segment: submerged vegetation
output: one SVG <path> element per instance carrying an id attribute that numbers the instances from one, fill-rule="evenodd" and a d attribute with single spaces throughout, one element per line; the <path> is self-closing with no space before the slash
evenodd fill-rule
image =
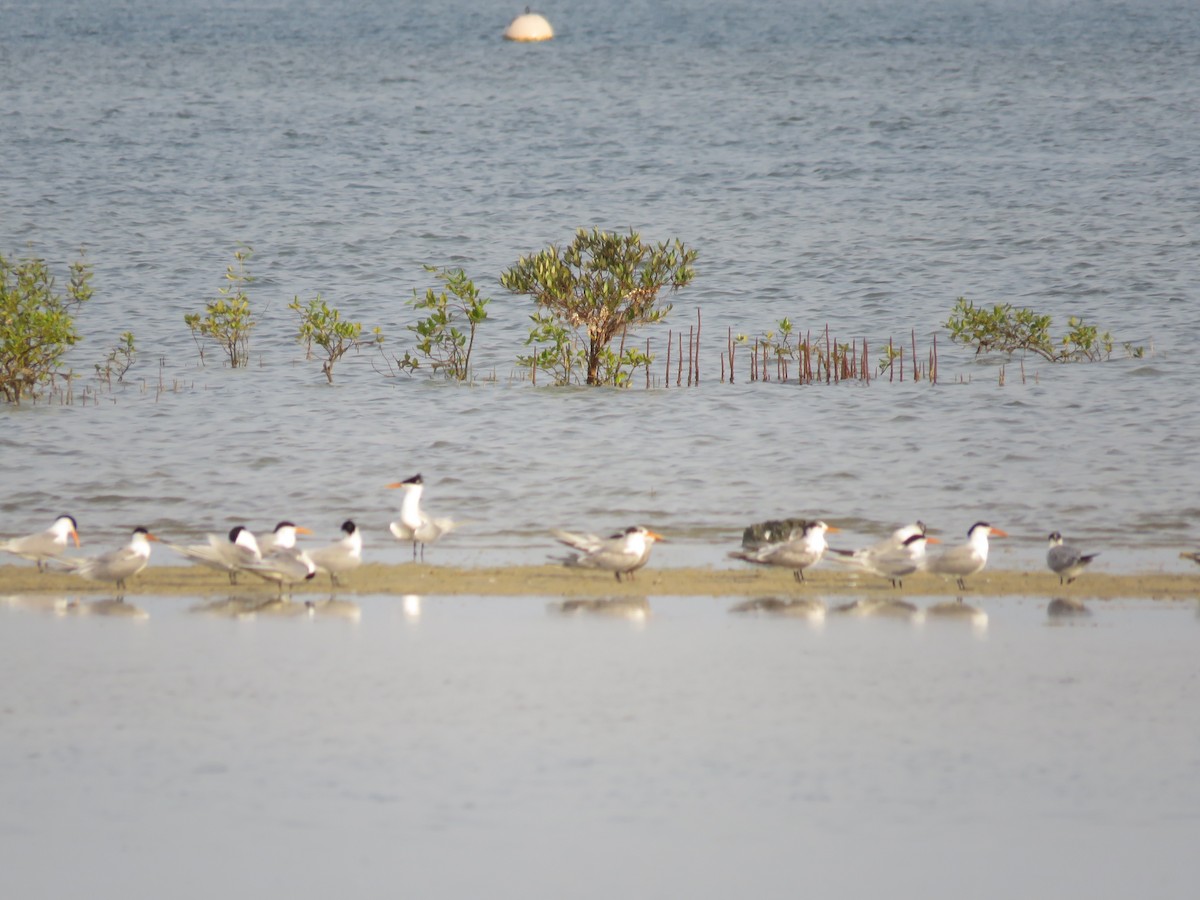
<path id="1" fill-rule="evenodd" d="M 82 259 L 70 265 L 70 278 L 65 292 L 57 292 L 54 277 L 46 261 L 37 257 L 11 261 L 0 255 L 0 393 L 6 401 L 19 405 L 23 399 L 32 399 L 57 377 L 68 378 L 60 369 L 62 357 L 79 340 L 74 321 L 75 312 L 94 294 L 91 285 L 92 270 Z"/>
<path id="2" fill-rule="evenodd" d="M 134 334 L 130 332 L 124 332 L 119 343 L 110 348 L 109 352 L 104 361 L 95 365 L 96 377 L 110 386 L 114 375 L 119 383 L 124 381 L 124 377 L 135 362 L 137 353 Z"/>
<path id="3" fill-rule="evenodd" d="M 691 284 L 697 253 L 678 240 L 649 245 L 636 233 L 579 230 L 565 249 L 554 245 L 520 260 L 499 276 L 499 284 L 514 294 L 528 294 L 536 303 L 523 353 L 517 352 L 514 379 L 528 378 L 536 385 L 541 372 L 555 384 L 627 387 L 644 377 L 645 388 L 700 385 L 702 356 L 719 357 L 721 383 L 742 380 L 795 384 L 939 381 L 938 331 L 930 332 L 927 346 L 919 347 L 915 328 L 905 339 L 870 345 L 866 338 L 842 341 L 828 327 L 803 331 L 787 316 L 758 334 L 728 331 L 718 352 L 701 346 L 701 310 L 685 330 L 635 339 L 636 328 L 662 323 L 673 307 L 661 297 Z M 472 381 L 479 326 L 490 319 L 488 299 L 461 268 L 423 266 L 438 285 L 415 291 L 408 305 L 421 316 L 406 327 L 416 340 L 399 358 L 384 354 L 382 329 L 345 319 L 319 295 L 305 303 L 296 295 L 288 307 L 300 316 L 295 339 L 306 346 L 308 359 L 318 358 L 327 381 L 332 384 L 334 367 L 348 351 L 377 346 L 387 375 L 424 369 L 447 380 Z M 0 396 L 13 405 L 46 393 L 57 402 L 73 403 L 72 372 L 60 370 L 65 353 L 78 342 L 73 315 L 92 297 L 92 269 L 82 260 L 71 264 L 67 290 L 58 291 L 46 261 L 32 257 L 14 263 L 0 255 Z M 975 354 L 1017 355 L 1023 382 L 1027 355 L 1055 363 L 1109 359 L 1117 345 L 1111 335 L 1072 315 L 1062 336 L 1051 336 L 1052 317 L 1007 303 L 980 308 L 960 296 L 943 326 L 954 343 L 974 348 Z M 234 369 L 249 364 L 249 337 L 256 325 L 248 297 L 250 246 L 239 245 L 225 274 L 226 284 L 201 312 L 183 316 L 204 364 L 206 342 L 217 343 Z M 85 403 L 123 383 L 139 355 L 133 332 L 126 331 L 95 368 L 96 384 L 82 390 Z M 142 393 L 154 388 L 156 397 L 186 388 L 186 383 L 164 379 L 165 357 L 160 357 L 157 387 L 141 378 Z M 1146 356 L 1146 348 L 1123 343 L 1126 357 Z M 659 369 L 654 349 L 665 348 L 665 367 Z M 989 367 L 1006 384 L 1006 366 Z"/>
<path id="4" fill-rule="evenodd" d="M 1028 308 L 1015 308 L 1010 304 L 997 304 L 990 308 L 976 306 L 960 296 L 945 326 L 953 341 L 974 347 L 977 355 L 989 352 L 1001 352 L 1010 355 L 1019 352 L 1032 353 L 1051 362 L 1094 361 L 1110 358 L 1114 347 L 1114 340 L 1109 332 L 1100 333 L 1097 327 L 1086 324 L 1082 318 L 1069 316 L 1067 333 L 1055 342 L 1050 333 L 1051 316 L 1038 313 Z M 1144 348 L 1125 343 L 1124 348 L 1129 356 L 1140 357 L 1144 355 Z"/>

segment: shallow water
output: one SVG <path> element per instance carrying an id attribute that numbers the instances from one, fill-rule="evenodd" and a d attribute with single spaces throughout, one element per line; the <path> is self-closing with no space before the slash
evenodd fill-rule
<path id="1" fill-rule="evenodd" d="M 558 614 L 541 598 L 363 596 L 361 622 L 302 617 L 234 620 L 191 612 L 188 598 L 138 597 L 149 618 L 61 617 L 5 602 L 0 608 L 0 826 L 7 884 L 21 896 L 164 894 L 194 897 L 267 891 L 304 897 L 395 888 L 436 896 L 794 895 L 799 888 L 830 896 L 1011 896 L 1024 892 L 1121 897 L 1148 890 L 1158 897 L 1190 897 L 1190 850 L 1200 808 L 1200 735 L 1194 714 L 1200 695 L 1194 662 L 1200 625 L 1194 605 L 1136 601 L 1097 604 L 1083 624 L 1050 626 L 1044 598 L 989 600 L 986 632 L 950 622 L 905 623 L 830 616 L 822 628 L 787 619 L 730 615 L 728 599 L 654 598 L 644 619 Z"/>
<path id="2" fill-rule="evenodd" d="M 360 521 L 375 559 L 404 559 L 385 529 L 397 506 L 384 484 L 422 471 L 430 510 L 464 522 L 432 557 L 458 564 L 540 561 L 551 548 L 547 528 L 606 531 L 643 521 L 675 539 L 657 554 L 664 564 L 720 564 L 748 521 L 785 515 L 824 516 L 862 543 L 918 516 L 952 540 L 983 518 L 1014 535 L 994 548 L 997 565 L 1040 567 L 1045 535 L 1055 529 L 1101 553 L 1095 569 L 1172 568 L 1195 541 L 1200 454 L 1193 346 L 1197 340 L 1196 86 L 1200 81 L 1200 24 L 1190 4 L 1151 2 L 1036 8 L 1020 3 L 926 2 L 823 4 L 612 3 L 588 10 L 546 9 L 560 36 L 544 46 L 513 46 L 497 38 L 512 13 L 509 3 L 360 3 L 352 10 L 299 3 L 152 1 L 118 3 L 3 4 L 0 250 L 39 253 L 63 265 L 83 245 L 96 268 L 96 297 L 81 315 L 75 405 L 0 409 L 0 534 L 27 533 L 70 510 L 92 551 L 116 544 L 138 523 L 181 542 L 243 522 L 260 531 L 288 517 L 332 539 L 346 516 Z M 664 390 L 665 331 L 651 330 L 657 389 L 622 392 L 536 389 L 513 377 L 532 308 L 494 282 L 519 257 L 591 224 L 686 240 L 702 253 L 697 278 L 665 325 L 679 333 L 702 310 L 702 387 Z M 941 383 L 812 386 L 749 383 L 742 353 L 737 384 L 720 384 L 720 355 L 728 329 L 759 335 L 787 315 L 801 329 L 881 345 L 916 335 L 922 357 L 958 295 L 1052 312 L 1057 332 L 1076 314 L 1152 351 L 1148 358 L 1087 365 L 1010 364 L 1001 388 L 996 360 L 977 361 L 940 335 Z M 429 286 L 421 264 L 462 265 L 495 301 L 478 344 L 475 388 L 384 375 L 370 356 L 344 358 L 331 388 L 296 345 L 288 301 L 321 293 L 349 318 L 383 326 L 393 355 L 410 348 L 408 298 Z M 210 352 L 203 368 L 181 319 L 215 293 L 237 240 L 255 247 L 253 367 L 231 372 Z M 82 401 L 94 365 L 124 330 L 135 331 L 140 354 L 127 384 Z"/>
<path id="3" fill-rule="evenodd" d="M 373 560 L 407 558 L 385 529 L 397 506 L 385 484 L 422 471 L 429 510 L 462 523 L 427 559 L 460 565 L 536 562 L 552 551 L 548 528 L 606 531 L 641 521 L 669 535 L 651 565 L 722 564 L 750 520 L 822 515 L 852 547 L 919 516 L 949 540 L 983 517 L 1012 535 L 992 545 L 995 566 L 1040 568 L 1051 529 L 1101 553 L 1092 572 L 1180 568 L 1200 511 L 1200 408 L 1196 388 L 1200 24 L 1193 4 L 1166 0 L 1082 4 L 913 0 L 818 3 L 615 2 L 544 8 L 559 36 L 541 47 L 498 40 L 519 5 L 495 0 L 355 3 L 165 0 L 0 2 L 0 253 L 34 252 L 64 267 L 82 245 L 96 269 L 96 297 L 79 316 L 76 403 L 0 408 L 0 536 L 38 530 L 63 511 L 77 516 L 87 553 L 115 546 L 138 523 L 181 543 L 243 522 L 260 531 L 287 517 L 332 540 L 346 516 L 360 522 Z M 989 627 L 831 618 L 824 624 L 728 615 L 732 600 L 653 598 L 646 619 L 551 615 L 545 599 L 359 597 L 361 620 L 194 615 L 187 598 L 137 597 L 144 620 L 0 606 L 0 863 L 15 896 L 353 895 L 400 889 L 419 896 L 995 896 L 1190 897 L 1200 781 L 1194 606 L 1144 601 L 1100 604 L 1083 624 L 1049 626 L 1043 598 L 988 600 Z M 686 241 L 701 252 L 697 275 L 665 325 L 677 334 L 702 313 L 701 387 L 665 387 L 665 329 L 647 331 L 657 358 L 653 390 L 535 389 L 515 373 L 532 307 L 495 284 L 515 259 L 591 225 Z M 1145 359 L 1057 367 L 979 360 L 938 336 L 941 383 L 804 386 L 749 381 L 742 353 L 735 385 L 719 381 L 726 331 L 762 334 L 781 320 L 844 340 L 929 344 L 959 295 L 1051 312 L 1057 333 L 1074 314 L 1150 351 Z M 411 349 L 409 297 L 429 286 L 421 264 L 463 266 L 492 300 L 471 387 L 385 375 L 370 355 L 343 359 L 331 387 L 295 343 L 288 301 L 321 293 L 348 318 L 384 327 L 389 354 Z M 253 366 L 200 365 L 182 318 L 215 294 L 238 240 L 255 247 Z M 127 385 L 99 389 L 90 374 L 124 330 L 134 330 L 140 353 Z"/>

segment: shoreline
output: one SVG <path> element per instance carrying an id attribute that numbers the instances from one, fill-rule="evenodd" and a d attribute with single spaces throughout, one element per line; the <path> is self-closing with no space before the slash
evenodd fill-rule
<path id="1" fill-rule="evenodd" d="M 342 578 L 342 584 L 333 591 L 327 574 L 293 587 L 293 595 L 363 594 L 588 597 L 642 597 L 665 596 L 719 597 L 857 595 L 884 597 L 926 596 L 973 597 L 1029 596 L 1106 600 L 1111 599 L 1194 600 L 1200 598 L 1200 574 L 1150 572 L 1123 574 L 1084 573 L 1071 585 L 1062 585 L 1051 572 L 990 569 L 967 580 L 967 591 L 959 591 L 953 581 L 921 572 L 907 578 L 900 589 L 881 578 L 827 569 L 808 572 L 805 583 L 797 583 L 788 570 L 685 568 L 642 569 L 633 580 L 616 581 L 612 574 L 550 565 L 467 568 L 414 563 L 396 564 L 368 563 Z M 233 586 L 224 573 L 198 566 L 152 566 L 130 579 L 124 595 L 178 595 L 205 596 L 239 594 L 274 595 L 278 588 L 245 572 Z M 39 572 L 35 566 L 0 565 L 0 594 L 66 594 L 115 595 L 113 585 L 88 581 L 67 572 Z"/>

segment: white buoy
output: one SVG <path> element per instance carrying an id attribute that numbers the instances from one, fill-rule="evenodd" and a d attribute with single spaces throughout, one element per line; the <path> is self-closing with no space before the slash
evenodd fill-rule
<path id="1" fill-rule="evenodd" d="M 531 42 L 548 40 L 554 37 L 554 31 L 546 18 L 539 14 L 530 12 L 528 6 L 524 14 L 520 15 L 510 23 L 503 35 L 505 39 L 521 42 Z"/>

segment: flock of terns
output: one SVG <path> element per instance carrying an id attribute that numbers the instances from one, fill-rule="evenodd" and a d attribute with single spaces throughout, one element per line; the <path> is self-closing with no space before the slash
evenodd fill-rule
<path id="1" fill-rule="evenodd" d="M 297 534 L 311 534 L 311 530 L 288 521 L 279 522 L 272 533 L 258 537 L 241 525 L 232 528 L 227 537 L 210 534 L 205 544 L 183 545 L 162 542 L 170 549 L 197 564 L 229 573 L 230 584 L 236 584 L 239 573 L 246 572 L 278 585 L 280 596 L 289 586 L 314 578 L 319 571 L 329 574 L 333 585 L 340 584 L 340 576 L 361 565 L 363 544 L 360 531 L 351 519 L 342 524 L 343 538 L 327 546 L 310 550 L 297 547 Z M 70 540 L 80 546 L 76 520 L 71 515 L 62 515 L 45 531 L 0 542 L 0 549 L 36 562 L 40 571 L 50 565 L 92 581 L 113 583 L 119 592 L 125 589 L 127 580 L 148 566 L 152 543 L 161 540 L 143 527 L 135 528 L 127 545 L 94 557 L 62 558 Z M 421 474 L 386 486 L 404 490 L 399 519 L 389 525 L 397 540 L 412 541 L 414 561 L 419 549 L 423 560 L 425 544 L 432 543 L 454 528 L 453 520 L 431 518 L 419 508 L 424 485 Z"/>
<path id="2" fill-rule="evenodd" d="M 988 562 L 989 538 L 1008 535 L 986 522 L 976 522 L 968 531 L 967 542 L 927 555 L 927 545 L 939 543 L 920 521 L 901 527 L 874 545 L 852 550 L 829 547 L 826 536 L 839 530 L 820 520 L 796 524 L 784 535 L 727 554 L 732 558 L 757 565 L 791 569 L 797 582 L 804 582 L 804 572 L 826 558 L 852 569 L 889 580 L 893 586 L 901 586 L 903 577 L 922 571 L 953 579 L 960 589 L 966 589 L 965 579 L 982 571 Z M 327 573 L 333 586 L 362 562 L 363 537 L 353 520 L 344 521 L 340 540 L 316 549 L 299 549 L 296 536 L 313 532 L 284 520 L 269 534 L 257 537 L 244 526 L 234 526 L 226 536 L 208 535 L 207 543 L 194 545 L 163 544 L 193 563 L 227 572 L 232 585 L 243 572 L 277 584 L 280 598 L 288 587 Z M 126 546 L 94 557 L 64 558 L 69 541 L 80 544 L 75 518 L 63 514 L 45 531 L 0 542 L 0 550 L 36 562 L 40 571 L 51 565 L 92 581 L 112 583 L 122 592 L 127 580 L 146 568 L 156 536 L 139 526 Z M 642 526 L 633 526 L 609 537 L 555 530 L 552 536 L 572 550 L 571 554 L 552 558 L 566 566 L 612 572 L 619 582 L 647 565 L 653 545 L 664 537 Z M 386 486 L 404 491 L 398 520 L 388 526 L 397 540 L 413 543 L 413 559 L 424 558 L 424 548 L 454 529 L 454 520 L 429 516 L 420 508 L 424 484 L 421 474 Z M 1065 543 L 1059 531 L 1050 534 L 1046 562 L 1064 584 L 1072 583 L 1097 556 Z M 787 600 L 786 609 L 773 607 L 786 601 L 759 600 L 740 605 L 739 611 L 763 610 L 803 615 L 815 610 L 814 601 Z M 1200 553 L 1180 555 L 1200 563 Z"/>

